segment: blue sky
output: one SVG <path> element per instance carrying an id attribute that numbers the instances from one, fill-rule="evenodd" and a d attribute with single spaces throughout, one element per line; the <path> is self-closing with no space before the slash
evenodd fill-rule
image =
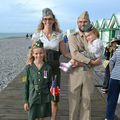
<path id="1" fill-rule="evenodd" d="M 66 31 L 66 29 L 75 28 L 76 28 L 76 20 L 79 15 L 84 11 L 87 10 L 89 13 L 91 21 L 100 20 L 98 19 L 107 18 L 111 18 L 111 17 L 113 13 L 120 14 L 120 9 L 119 0 L 1 0 L 0 5 L 0 33 L 3 32 L 34 32 L 38 25 L 41 18 L 41 10 L 44 8 L 48 7 L 52 9 L 55 14 L 57 19 L 58 19 L 60 26 L 63 31 Z"/>

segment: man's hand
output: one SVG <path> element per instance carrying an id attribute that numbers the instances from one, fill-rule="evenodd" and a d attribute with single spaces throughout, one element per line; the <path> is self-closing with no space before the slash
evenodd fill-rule
<path id="1" fill-rule="evenodd" d="M 95 65 L 101 65 L 102 63 L 102 62 L 101 58 L 98 58 L 94 60 L 90 60 L 90 64 L 93 65 L 97 66 Z"/>
<path id="2" fill-rule="evenodd" d="M 85 64 L 81 62 L 77 62 L 72 66 L 73 68 L 78 67 L 83 67 L 84 65 Z"/>

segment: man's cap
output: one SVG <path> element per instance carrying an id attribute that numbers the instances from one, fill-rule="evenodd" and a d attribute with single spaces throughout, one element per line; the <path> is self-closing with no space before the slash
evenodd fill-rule
<path id="1" fill-rule="evenodd" d="M 78 18 L 85 19 L 89 21 L 90 21 L 89 18 L 89 16 L 88 11 L 84 11 Z"/>
<path id="2" fill-rule="evenodd" d="M 40 39 L 34 43 L 33 47 L 38 48 L 43 48 L 43 44 Z"/>
<path id="3" fill-rule="evenodd" d="M 53 18 L 54 15 L 51 9 L 49 8 L 44 8 L 42 11 L 42 17 L 48 16 L 52 16 Z"/>

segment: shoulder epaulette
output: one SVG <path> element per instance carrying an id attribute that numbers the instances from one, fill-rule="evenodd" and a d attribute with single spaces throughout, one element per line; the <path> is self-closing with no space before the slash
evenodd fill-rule
<path id="1" fill-rule="evenodd" d="M 72 35 L 76 35 L 80 33 L 79 32 L 76 32 L 72 33 Z"/>

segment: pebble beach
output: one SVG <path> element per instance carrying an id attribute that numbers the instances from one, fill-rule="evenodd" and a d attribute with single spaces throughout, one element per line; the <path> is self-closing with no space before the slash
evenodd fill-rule
<path id="1" fill-rule="evenodd" d="M 4 89 L 13 79 L 21 73 L 24 68 L 26 64 L 27 55 L 28 51 L 28 48 L 31 44 L 31 40 L 29 39 L 24 38 L 26 37 L 9 37 L 11 38 L 1 39 L 0 40 L 0 91 Z"/>

